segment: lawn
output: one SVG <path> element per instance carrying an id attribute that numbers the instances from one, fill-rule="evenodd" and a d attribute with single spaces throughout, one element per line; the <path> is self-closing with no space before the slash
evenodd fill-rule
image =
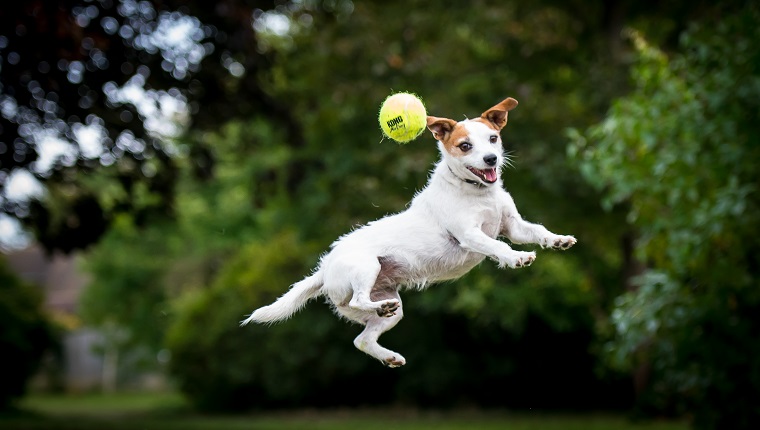
<path id="1" fill-rule="evenodd" d="M 687 430 L 684 423 L 662 421 L 641 423 L 633 423 L 620 416 L 601 414 L 553 414 L 525 411 L 517 413 L 467 410 L 439 412 L 392 409 L 372 410 L 303 410 L 299 411 L 225 416 L 196 414 L 190 411 L 180 396 L 173 394 L 117 394 L 105 396 L 96 395 L 78 396 L 29 396 L 20 403 L 21 411 L 10 415 L 0 415 L 0 429 L 17 430 L 118 430 L 127 429 L 150 430 L 291 430 L 295 429 L 334 430 L 386 430 L 390 429 L 439 430 L 489 429 L 512 430 Z"/>

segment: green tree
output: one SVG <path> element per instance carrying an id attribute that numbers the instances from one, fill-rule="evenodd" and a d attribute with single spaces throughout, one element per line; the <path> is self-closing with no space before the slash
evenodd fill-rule
<path id="1" fill-rule="evenodd" d="M 641 367 L 649 371 L 649 380 L 641 400 L 647 407 L 691 415 L 695 428 L 757 428 L 760 421 L 760 344 L 755 340 L 760 328 L 760 268 L 754 239 L 760 232 L 760 173 L 760 129 L 757 114 L 760 110 L 760 33 L 757 24 L 760 12 L 756 4 L 749 3 L 742 9 L 692 27 L 682 38 L 679 53 L 670 57 L 651 45 L 638 32 L 629 32 L 639 57 L 632 73 L 635 88 L 631 94 L 616 101 L 603 121 L 581 134 L 573 131 L 573 143 L 569 148 L 585 178 L 604 192 L 606 207 L 625 202 L 629 221 L 637 230 L 636 254 L 649 268 L 634 281 L 637 288 L 617 298 L 612 316 L 615 334 L 608 345 L 611 361 L 618 366 Z"/>

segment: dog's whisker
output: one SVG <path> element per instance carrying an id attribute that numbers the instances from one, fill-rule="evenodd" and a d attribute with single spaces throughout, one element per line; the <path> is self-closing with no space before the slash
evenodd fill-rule
<path id="1" fill-rule="evenodd" d="M 509 168 L 515 168 L 514 164 L 510 161 L 512 160 L 505 160 L 503 164 L 505 166 Z"/>
<path id="2" fill-rule="evenodd" d="M 515 168 L 513 152 L 507 152 L 505 151 L 503 155 L 504 162 L 502 163 L 506 166 L 510 168 Z"/>

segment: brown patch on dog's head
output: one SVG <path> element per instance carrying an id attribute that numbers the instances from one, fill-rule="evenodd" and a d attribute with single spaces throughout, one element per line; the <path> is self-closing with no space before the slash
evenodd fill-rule
<path id="1" fill-rule="evenodd" d="M 427 116 L 427 127 L 432 133 L 435 139 L 443 144 L 447 152 L 455 156 L 460 156 L 464 154 L 458 147 L 468 136 L 467 130 L 462 124 L 451 119 Z M 482 123 L 498 132 L 506 125 L 508 112 L 516 107 L 518 103 L 514 98 L 509 97 L 501 102 L 482 113 L 480 117 L 472 120 Z"/>
<path id="2" fill-rule="evenodd" d="M 467 137 L 467 130 L 459 123 L 451 119 L 428 116 L 427 119 L 427 124 L 428 128 L 432 133 L 435 139 L 441 142 L 449 153 L 453 155 L 458 155 L 456 148 L 459 143 L 465 138 Z"/>
<path id="3" fill-rule="evenodd" d="M 480 118 L 488 125 L 489 124 L 497 130 L 501 130 L 507 123 L 508 117 L 508 112 L 516 107 L 518 103 L 514 98 L 508 97 L 508 98 L 484 112 L 482 113 Z"/>

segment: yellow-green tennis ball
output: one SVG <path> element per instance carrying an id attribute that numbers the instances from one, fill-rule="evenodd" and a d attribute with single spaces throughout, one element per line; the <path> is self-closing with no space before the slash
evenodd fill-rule
<path id="1" fill-rule="evenodd" d="M 422 133 L 426 126 L 427 114 L 424 106 L 421 100 L 413 94 L 402 92 L 391 95 L 385 99 L 381 106 L 379 114 L 379 121 L 381 128 L 385 135 L 399 143 L 406 143 L 412 141 Z"/>

